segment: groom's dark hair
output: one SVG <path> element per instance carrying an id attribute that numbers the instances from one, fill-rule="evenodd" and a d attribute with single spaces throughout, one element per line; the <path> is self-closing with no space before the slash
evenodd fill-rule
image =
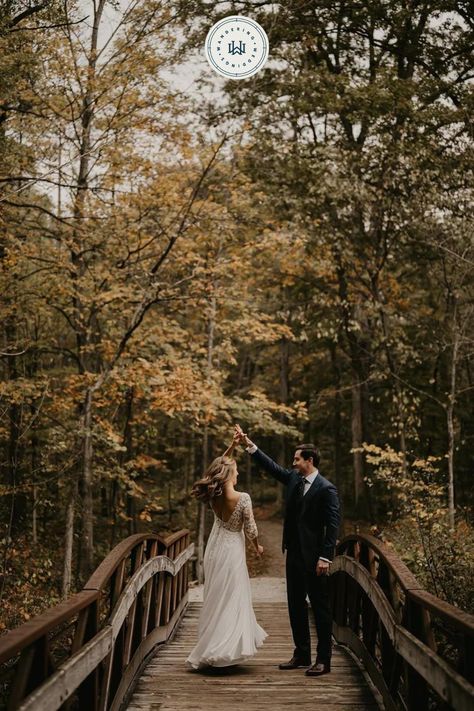
<path id="1" fill-rule="evenodd" d="M 320 461 L 320 455 L 317 447 L 313 444 L 307 443 L 299 444 L 296 448 L 296 450 L 301 450 L 301 455 L 304 460 L 308 460 L 312 456 L 314 466 L 318 468 Z"/>

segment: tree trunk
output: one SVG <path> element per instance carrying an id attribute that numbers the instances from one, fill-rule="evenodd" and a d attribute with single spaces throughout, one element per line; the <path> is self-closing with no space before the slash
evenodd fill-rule
<path id="1" fill-rule="evenodd" d="M 361 397 L 361 385 L 356 375 L 353 379 L 352 390 L 352 414 L 351 418 L 352 448 L 355 449 L 361 447 L 363 440 L 362 406 Z M 364 486 L 364 476 L 363 453 L 357 451 L 353 453 L 354 477 L 354 497 L 355 507 L 358 507 L 360 498 L 363 492 Z"/>
<path id="2" fill-rule="evenodd" d="M 384 347 L 391 376 L 394 381 L 394 385 L 397 402 L 397 409 L 399 429 L 399 445 L 402 456 L 404 476 L 407 476 L 407 457 L 406 428 L 406 414 L 403 405 L 403 390 L 398 377 L 397 366 L 389 344 L 389 327 L 387 321 L 387 316 L 382 304 L 379 309 L 384 339 Z M 379 302 L 381 302 L 381 297 L 377 290 L 376 295 Z"/>
<path id="3" fill-rule="evenodd" d="M 87 80 L 83 97 L 81 116 L 81 134 L 79 156 L 79 166 L 77 178 L 77 188 L 74 200 L 73 213 L 77 227 L 74 236 L 74 242 L 71 248 L 71 259 L 73 266 L 73 272 L 79 279 L 85 272 L 88 266 L 85 262 L 82 236 L 84 209 L 90 173 L 91 149 L 91 133 L 94 114 L 94 86 L 96 79 L 96 68 L 99 28 L 106 0 L 99 0 L 94 6 L 94 13 L 88 62 Z M 81 570 L 81 575 L 85 580 L 92 571 L 93 559 L 93 507 L 92 484 L 92 388 L 88 387 L 85 395 L 83 419 L 83 459 L 81 489 L 82 503 Z M 89 345 L 86 325 L 88 318 L 79 286 L 72 298 L 75 317 L 75 329 L 78 354 L 81 364 L 83 357 L 87 360 L 87 356 L 82 355 L 83 351 Z"/>
<path id="4" fill-rule="evenodd" d="M 33 483 L 37 478 L 37 471 L 39 459 L 38 445 L 39 445 L 38 437 L 34 425 L 31 431 L 31 476 Z M 32 508 L 32 542 L 35 546 L 38 541 L 37 521 L 38 489 L 37 485 L 33 485 L 32 490 L 33 497 Z M 30 414 L 31 418 L 35 417 L 36 409 L 32 406 L 30 406 Z M 36 363 L 33 363 L 33 372 L 36 373 Z"/>
<path id="5" fill-rule="evenodd" d="M 280 341 L 280 403 L 287 405 L 289 400 L 289 343 L 288 339 L 284 338 Z M 282 467 L 287 467 L 287 443 L 285 435 L 281 435 L 279 439 L 279 447 L 278 462 Z M 278 510 L 281 512 L 284 506 L 283 485 L 278 484 L 276 502 Z M 281 420 L 286 420 L 283 414 Z"/>
<path id="6" fill-rule="evenodd" d="M 72 573 L 73 544 L 74 538 L 75 501 L 77 493 L 77 485 L 72 487 L 66 511 L 64 546 L 63 576 L 62 585 L 62 597 L 67 598 L 70 594 L 71 589 Z"/>
<path id="7" fill-rule="evenodd" d="M 191 432 L 190 438 L 189 451 L 185 468 L 185 474 L 184 489 L 185 493 L 184 502 L 184 506 L 185 518 L 187 518 L 188 506 L 188 494 L 195 476 L 195 433 Z"/>
<path id="8" fill-rule="evenodd" d="M 368 338 L 356 333 L 352 325 L 353 320 L 363 326 L 363 314 L 357 305 L 351 306 L 348 290 L 347 278 L 339 249 L 335 246 L 333 253 L 337 264 L 338 287 L 344 330 L 348 341 L 352 372 L 352 415 L 351 419 L 352 449 L 359 448 L 367 437 L 368 401 L 367 382 L 370 366 L 370 355 Z M 355 509 L 357 513 L 368 514 L 372 520 L 370 494 L 364 480 L 365 469 L 363 452 L 353 452 L 354 482 L 354 497 Z"/>
<path id="9" fill-rule="evenodd" d="M 198 509 L 198 523 L 197 546 L 197 552 L 196 571 L 199 584 L 203 584 L 204 580 L 204 571 L 203 567 L 204 551 L 205 525 L 206 512 L 207 504 L 203 502 L 199 502 Z M 206 472 L 208 465 L 208 427 L 206 424 L 204 431 L 202 450 L 203 471 Z"/>
<path id="10" fill-rule="evenodd" d="M 118 484 L 115 479 L 111 484 L 111 491 L 110 500 L 111 512 L 112 524 L 110 532 L 110 547 L 111 549 L 115 546 L 117 528 L 118 522 L 117 516 L 118 498 Z"/>
<path id="11" fill-rule="evenodd" d="M 133 454 L 133 438 L 132 425 L 134 393 L 133 386 L 127 389 L 125 396 L 125 421 L 123 439 L 123 443 L 126 448 L 125 452 L 121 453 L 120 460 L 122 467 L 126 461 L 132 460 Z M 136 510 L 134 497 L 127 493 L 126 496 L 127 523 L 128 535 L 134 535 L 137 531 Z"/>
<path id="12" fill-rule="evenodd" d="M 81 576 L 84 581 L 91 574 L 93 566 L 93 528 L 94 524 L 93 517 L 92 469 L 92 457 L 93 453 L 92 436 L 92 391 L 88 387 L 86 394 L 84 405 L 83 422 L 84 433 L 83 434 L 83 456 L 82 479 L 81 483 L 82 489 L 82 525 L 81 556 Z"/>
<path id="13" fill-rule="evenodd" d="M 452 355 L 450 379 L 450 389 L 448 403 L 446 408 L 446 412 L 448 436 L 448 502 L 449 524 L 451 529 L 454 530 L 455 524 L 455 484 L 454 461 L 455 441 L 454 418 L 454 411 L 456 400 L 456 387 L 457 365 L 460 341 L 460 336 L 457 321 L 457 306 L 455 302 L 452 319 L 452 334 L 453 338 L 452 345 Z"/>
<path id="14" fill-rule="evenodd" d="M 12 493 L 7 498 L 7 505 L 11 510 L 11 522 L 9 534 L 13 537 L 17 534 L 22 533 L 25 525 L 26 503 L 26 497 L 24 493 L 15 490 L 21 484 L 20 457 L 19 438 L 21 433 L 22 421 L 22 405 L 12 401 L 8 408 L 7 422 L 9 423 L 9 433 L 7 449 L 6 476 L 6 484 L 13 489 Z M 18 376 L 18 370 L 15 356 L 7 357 L 7 378 L 10 383 L 14 382 Z M 16 328 L 13 320 L 9 318 L 6 325 L 7 343 L 15 344 L 16 339 Z"/>
<path id="15" fill-rule="evenodd" d="M 37 507 L 38 501 L 37 490 L 37 486 L 33 486 L 33 494 L 32 517 L 32 545 L 36 545 L 38 541 L 37 528 Z"/>
<path id="16" fill-rule="evenodd" d="M 204 550 L 205 527 L 207 506 L 200 501 L 198 513 L 197 557 L 196 566 L 198 581 L 201 585 L 204 581 L 204 572 L 203 568 Z M 207 365 L 207 376 L 210 381 L 212 371 L 216 312 L 217 306 L 215 295 L 211 297 L 208 325 L 208 342 Z M 209 456 L 209 430 L 206 422 L 204 429 L 203 446 L 203 471 L 207 471 Z"/>
<path id="17" fill-rule="evenodd" d="M 333 446 L 334 468 L 334 482 L 339 491 L 340 498 L 343 498 L 342 463 L 341 418 L 342 407 L 340 371 L 337 358 L 336 345 L 332 342 L 330 346 L 330 353 L 331 361 L 334 377 L 335 392 L 333 406 Z"/>

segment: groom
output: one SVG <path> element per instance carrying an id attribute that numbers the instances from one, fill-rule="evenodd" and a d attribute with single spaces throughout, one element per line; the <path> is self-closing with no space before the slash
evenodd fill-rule
<path id="1" fill-rule="evenodd" d="M 313 444 L 299 444 L 294 455 L 292 470 L 281 467 L 255 445 L 236 424 L 236 434 L 256 463 L 284 485 L 286 505 L 283 533 L 282 551 L 287 550 L 286 563 L 287 595 L 290 620 L 295 648 L 291 661 L 279 665 L 280 669 L 294 669 L 307 666 L 306 676 L 319 676 L 330 672 L 332 619 L 328 588 L 328 577 L 330 562 L 333 557 L 340 517 L 340 509 L 337 491 L 333 484 L 323 477 L 318 470 L 319 453 Z M 314 614 L 318 639 L 316 660 L 312 667 L 308 613 L 306 599 L 307 594 Z"/>

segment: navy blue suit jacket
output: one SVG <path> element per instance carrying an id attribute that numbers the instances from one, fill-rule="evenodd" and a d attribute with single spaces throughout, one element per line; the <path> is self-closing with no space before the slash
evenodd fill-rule
<path id="1" fill-rule="evenodd" d="M 317 561 L 321 557 L 333 560 L 340 519 L 340 505 L 336 487 L 318 472 L 318 474 L 303 498 L 302 508 L 297 521 L 297 526 L 301 548 L 306 567 L 315 571 Z M 285 518 L 282 545 L 283 552 L 287 546 L 287 523 L 288 504 L 301 477 L 296 469 L 284 469 L 258 448 L 251 455 L 254 461 L 276 479 L 285 485 Z"/>

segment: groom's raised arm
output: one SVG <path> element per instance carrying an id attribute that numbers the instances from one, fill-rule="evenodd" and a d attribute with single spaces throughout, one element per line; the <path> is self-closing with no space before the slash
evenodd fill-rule
<path id="1" fill-rule="evenodd" d="M 286 485 L 289 480 L 291 471 L 284 468 L 279 465 L 267 455 L 257 447 L 254 443 L 249 440 L 249 443 L 245 450 L 251 455 L 253 460 L 277 480 Z"/>

